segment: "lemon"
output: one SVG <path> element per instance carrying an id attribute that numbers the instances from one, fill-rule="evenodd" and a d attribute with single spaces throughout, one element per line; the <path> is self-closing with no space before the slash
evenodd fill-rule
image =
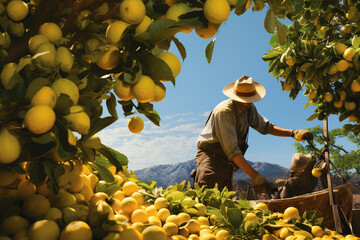
<path id="1" fill-rule="evenodd" d="M 1 224 L 1 228 L 4 233 L 8 235 L 14 235 L 18 232 L 23 230 L 27 228 L 29 224 L 29 221 L 26 219 L 22 217 L 17 215 L 13 215 L 6 218 L 5 218 Z"/>
<path id="2" fill-rule="evenodd" d="M 48 37 L 42 34 L 37 34 L 30 38 L 28 42 L 28 46 L 30 53 L 35 54 L 35 51 L 37 47 L 43 43 L 48 42 L 50 42 L 49 41 Z"/>
<path id="3" fill-rule="evenodd" d="M 75 131 L 82 135 L 86 135 L 88 132 L 90 128 L 90 119 L 87 113 L 83 111 L 83 108 L 79 105 L 74 105 L 70 107 L 70 113 L 64 117 L 67 121 L 71 130 Z"/>
<path id="4" fill-rule="evenodd" d="M 123 186 L 122 192 L 123 191 L 125 195 L 125 196 L 129 196 L 138 191 L 139 190 L 139 186 L 134 182 L 130 181 L 127 181 Z"/>
<path id="5" fill-rule="evenodd" d="M 337 71 L 342 72 L 347 70 L 349 66 L 348 62 L 345 60 L 339 60 L 336 66 L 337 66 Z"/>
<path id="6" fill-rule="evenodd" d="M 287 82 L 284 82 L 283 85 L 283 89 L 286 91 L 291 91 L 292 90 L 292 86 Z"/>
<path id="7" fill-rule="evenodd" d="M 49 210 L 45 213 L 43 218 L 46 219 L 55 221 L 63 219 L 62 218 L 62 211 L 60 209 L 53 207 L 49 209 L 47 209 Z"/>
<path id="8" fill-rule="evenodd" d="M 18 0 L 13 0 L 8 3 L 6 8 L 7 14 L 9 17 L 11 19 L 15 21 L 20 21 L 24 19 L 28 14 L 29 10 L 27 5 L 24 1 Z"/>
<path id="9" fill-rule="evenodd" d="M 350 115 L 349 118 L 349 122 L 358 122 L 359 120 L 359 118 L 353 115 Z"/>
<path id="10" fill-rule="evenodd" d="M 0 75 L 1 82 L 5 89 L 8 89 L 8 84 L 10 80 L 16 72 L 17 66 L 17 64 L 15 63 L 8 63 L 4 65 Z"/>
<path id="11" fill-rule="evenodd" d="M 269 206 L 265 203 L 259 202 L 261 203 L 256 203 L 255 207 L 254 208 L 255 210 L 259 209 L 264 210 L 269 210 L 268 207 Z"/>
<path id="12" fill-rule="evenodd" d="M 188 231 L 189 229 L 189 234 L 198 234 L 200 231 L 200 226 L 201 226 L 200 222 L 194 219 L 190 219 L 186 227 L 187 227 Z"/>
<path id="13" fill-rule="evenodd" d="M 181 63 L 177 56 L 174 54 L 170 52 L 162 52 L 157 55 L 156 56 L 165 62 L 169 67 L 170 68 L 174 78 L 176 78 L 180 72 L 181 68 Z M 162 81 L 166 81 L 168 80 L 164 80 Z"/>
<path id="14" fill-rule="evenodd" d="M 168 19 L 176 21 L 179 21 L 179 16 L 180 16 L 190 11 L 190 7 L 187 4 L 183 3 L 175 3 L 168 9 L 166 13 L 165 18 Z"/>
<path id="15" fill-rule="evenodd" d="M 134 210 L 131 214 L 131 218 L 130 219 L 132 223 L 139 222 L 144 223 L 148 222 L 148 215 L 146 211 L 142 209 L 138 209 Z"/>
<path id="16" fill-rule="evenodd" d="M 209 22 L 207 27 L 205 28 L 195 27 L 195 31 L 198 36 L 204 39 L 207 39 L 213 37 L 217 32 L 218 27 L 220 26 L 213 23 Z"/>
<path id="17" fill-rule="evenodd" d="M 166 233 L 164 229 L 158 226 L 150 226 L 146 228 L 145 228 L 142 233 L 142 239 L 145 240 L 166 240 L 167 238 L 167 237 Z"/>
<path id="18" fill-rule="evenodd" d="M 50 209 L 50 204 L 49 200 L 45 197 L 39 194 L 34 194 L 34 195 L 27 197 L 24 202 L 22 208 L 23 214 L 29 219 L 39 219 L 44 216 L 46 212 Z"/>
<path id="19" fill-rule="evenodd" d="M 203 11 L 206 19 L 210 22 L 217 24 L 219 24 L 227 20 L 230 14 L 230 6 L 227 0 L 206 0 L 203 7 Z"/>
<path id="20" fill-rule="evenodd" d="M 54 125 L 56 118 L 55 112 L 53 110 L 50 106 L 46 105 L 35 105 L 28 110 L 25 115 L 24 122 L 24 126 L 31 132 L 35 134 L 43 134 L 49 131 Z"/>
<path id="21" fill-rule="evenodd" d="M 337 65 L 335 64 L 334 64 L 330 65 L 330 66 L 327 71 L 327 72 L 329 75 L 333 75 L 337 73 Z"/>
<path id="22" fill-rule="evenodd" d="M 345 44 L 341 43 L 337 43 L 335 44 L 335 48 L 336 52 L 340 55 L 343 55 L 345 51 L 347 48 L 347 46 Z"/>
<path id="23" fill-rule="evenodd" d="M 141 234 L 140 233 L 140 232 L 135 229 L 130 228 L 128 229 L 123 230 L 125 231 L 120 232 L 119 237 L 118 239 L 125 240 L 141 240 L 142 238 Z"/>
<path id="24" fill-rule="evenodd" d="M 34 60 L 35 62 L 40 64 L 43 67 L 49 68 L 53 68 L 56 67 L 56 50 L 54 45 L 50 42 L 45 42 L 41 44 L 35 49 L 35 53 L 36 57 Z"/>
<path id="25" fill-rule="evenodd" d="M 286 208 L 284 212 L 284 217 L 282 217 L 286 220 L 294 220 L 292 219 L 296 220 L 300 219 L 300 217 L 298 209 L 294 207 L 289 207 L 287 208 Z"/>
<path id="26" fill-rule="evenodd" d="M 170 7 L 179 1 L 177 0 L 165 0 L 165 3 Z"/>
<path id="27" fill-rule="evenodd" d="M 137 209 L 138 209 L 138 205 L 137 200 L 131 197 L 126 197 L 121 201 L 120 205 L 121 209 L 124 213 L 130 214 Z"/>
<path id="28" fill-rule="evenodd" d="M 163 228 L 166 234 L 166 235 L 170 236 L 175 235 L 178 233 L 179 229 L 178 230 L 178 225 L 174 224 L 176 223 L 170 222 L 168 222 L 164 224 L 162 228 Z"/>
<path id="29" fill-rule="evenodd" d="M 311 228 L 311 232 L 314 237 L 321 237 L 325 234 L 324 233 L 323 229 L 319 226 L 312 226 Z"/>
<path id="30" fill-rule="evenodd" d="M 2 128 L 0 132 L 0 164 L 8 164 L 13 162 L 19 158 L 21 151 L 21 147 L 20 143 L 17 138 L 10 133 L 7 129 L 8 128 Z"/>
<path id="31" fill-rule="evenodd" d="M 145 210 L 148 214 L 150 216 L 157 216 L 157 212 L 158 212 L 156 207 L 154 206 L 156 205 L 152 205 L 148 206 Z"/>
<path id="32" fill-rule="evenodd" d="M 56 240 L 58 239 L 60 234 L 60 230 L 56 222 L 51 220 L 41 220 L 35 222 L 31 225 L 29 229 L 28 234 L 29 239 L 34 240 L 45 240 L 43 239 L 50 240 Z"/>
<path id="33" fill-rule="evenodd" d="M 163 197 L 159 197 L 155 199 L 154 204 L 155 208 L 158 210 L 162 208 L 167 208 L 169 205 L 169 203 L 167 199 Z"/>
<path id="34" fill-rule="evenodd" d="M 199 236 L 196 234 L 190 234 L 188 238 L 190 240 L 200 240 Z"/>
<path id="35" fill-rule="evenodd" d="M 55 23 L 51 22 L 45 22 L 47 23 L 42 24 L 39 29 L 39 34 L 43 34 L 44 35 L 50 40 L 48 41 L 55 43 L 59 41 L 62 37 L 62 31 L 60 27 Z"/>
<path id="36" fill-rule="evenodd" d="M 342 100 L 338 100 L 340 101 L 335 101 L 333 104 L 334 107 L 338 108 L 342 108 L 344 103 Z"/>
<path id="37" fill-rule="evenodd" d="M 210 226 L 210 223 L 207 217 L 203 216 L 199 216 L 197 219 L 201 225 L 201 226 L 205 227 L 203 226 Z"/>
<path id="38" fill-rule="evenodd" d="M 82 177 L 80 175 L 76 175 L 72 174 L 70 176 L 69 182 L 70 186 L 67 187 L 67 190 L 72 193 L 75 193 L 80 192 L 83 187 L 84 186 Z"/>
<path id="39" fill-rule="evenodd" d="M 206 233 L 208 234 L 204 234 L 204 235 L 200 237 L 200 240 L 217 240 L 216 236 L 215 235 L 211 233 Z"/>
<path id="40" fill-rule="evenodd" d="M 146 13 L 146 9 L 144 4 L 142 0 L 124 0 L 120 5 L 119 10 L 121 19 L 126 22 L 130 24 L 139 24 L 144 18 Z"/>
<path id="41" fill-rule="evenodd" d="M 219 240 L 223 240 L 227 239 L 229 235 L 229 231 L 228 231 L 224 229 L 220 229 L 216 234 L 216 239 Z"/>
<path id="42" fill-rule="evenodd" d="M 22 37 L 24 35 L 25 31 L 24 24 L 21 22 L 18 23 L 16 22 L 9 21 L 9 29 L 12 34 L 13 35 L 17 37 Z M 21 1 L 19 0 L 14 0 L 17 1 Z"/>
<path id="43" fill-rule="evenodd" d="M 85 45 L 90 52 L 92 52 L 96 50 L 101 44 L 101 42 L 96 38 L 92 38 L 94 37 L 90 38 L 85 42 Z"/>
<path id="44" fill-rule="evenodd" d="M 131 198 L 132 196 L 137 202 L 139 206 L 144 203 L 144 198 L 143 194 L 142 194 L 139 192 L 133 192 L 135 193 L 131 194 Z"/>
<path id="45" fill-rule="evenodd" d="M 121 40 L 123 34 L 126 29 L 129 25 L 129 24 L 123 21 L 115 21 L 108 26 L 106 32 L 106 36 L 107 40 L 111 43 L 116 43 Z"/>
<path id="46" fill-rule="evenodd" d="M 198 210 L 198 211 L 197 215 L 200 216 L 204 216 L 206 214 L 205 205 L 201 203 L 198 203 L 193 206 Z"/>
<path id="47" fill-rule="evenodd" d="M 250 221 L 259 223 L 258 217 L 257 217 L 255 213 L 249 212 L 251 213 L 249 213 L 245 216 L 244 221 Z"/>
<path id="48" fill-rule="evenodd" d="M 318 168 L 313 168 L 312 171 L 312 175 L 315 177 L 319 177 L 323 174 L 322 173 Z"/>
<path id="49" fill-rule="evenodd" d="M 170 222 L 174 223 L 178 226 L 182 223 L 182 219 L 177 215 L 171 215 L 167 217 L 165 223 L 169 223 Z"/>
<path id="50" fill-rule="evenodd" d="M 86 240 L 92 240 L 92 231 L 88 224 L 86 222 L 80 221 L 74 221 L 70 223 L 62 230 L 62 231 L 60 235 L 60 240 L 73 240 L 77 239 Z"/>
<path id="51" fill-rule="evenodd" d="M 115 46 L 111 45 L 109 45 L 105 50 L 100 57 L 96 62 L 96 65 L 102 69 L 106 70 L 110 70 L 114 68 L 119 64 L 120 58 L 120 53 L 119 49 Z"/>
<path id="52" fill-rule="evenodd" d="M 341 90 L 343 91 L 340 91 L 339 95 L 340 93 L 340 98 L 343 102 L 345 100 L 347 95 L 345 91 Z"/>
<path id="53" fill-rule="evenodd" d="M 344 104 L 345 109 L 348 111 L 354 111 L 356 108 L 356 103 L 354 102 L 349 102 L 345 101 Z"/>
<path id="54" fill-rule="evenodd" d="M 160 208 L 162 209 L 159 209 L 156 216 L 160 219 L 161 222 L 166 222 L 166 220 L 171 214 L 169 210 L 170 209 L 164 208 Z"/>
<path id="55" fill-rule="evenodd" d="M 56 195 L 54 200 L 52 204 L 53 206 L 59 209 L 63 209 L 70 206 L 75 204 L 76 203 L 76 199 L 74 195 L 70 193 L 65 191 L 61 191 Z"/>
<path id="56" fill-rule="evenodd" d="M 354 92 L 360 92 L 360 82 L 357 80 L 353 80 L 352 84 L 351 85 L 351 90 Z"/>
<path id="57" fill-rule="evenodd" d="M 107 2 L 104 2 L 101 6 L 95 9 L 94 12 L 95 16 L 102 16 L 106 14 L 109 10 L 109 6 Z"/>
<path id="58" fill-rule="evenodd" d="M 145 14 L 144 18 L 138 25 L 135 29 L 135 34 L 139 34 L 144 32 L 148 29 L 149 25 L 154 21 L 151 18 L 146 15 Z"/>
<path id="59" fill-rule="evenodd" d="M 60 67 L 60 69 L 64 72 L 70 72 L 74 62 L 74 59 L 71 53 L 68 48 L 64 47 L 65 46 L 61 46 L 57 48 L 56 53 L 56 62 Z"/>
<path id="60" fill-rule="evenodd" d="M 333 100 L 333 96 L 332 93 L 328 92 L 327 91 L 324 95 L 324 100 L 327 102 L 331 102 Z"/>
<path id="61" fill-rule="evenodd" d="M 346 49 L 343 54 L 343 58 L 348 61 L 352 61 L 352 60 L 356 53 L 356 50 L 352 47 L 350 47 Z"/>
<path id="62" fill-rule="evenodd" d="M 55 106 L 57 97 L 53 89 L 48 86 L 44 86 L 38 90 L 32 98 L 31 100 L 31 104 L 34 105 L 47 105 L 51 107 L 52 108 Z"/>
<path id="63" fill-rule="evenodd" d="M 59 78 L 52 83 L 51 87 L 54 91 L 56 95 L 57 99 L 61 94 L 64 94 L 68 96 L 72 100 L 73 104 L 77 104 L 78 103 L 79 95 L 79 91 L 75 83 L 68 79 L 64 78 Z"/>
<path id="64" fill-rule="evenodd" d="M 13 183 L 16 179 L 17 177 L 15 172 L 9 168 L 5 167 L 0 167 L 0 187 L 4 187 L 8 186 Z M 1 145 L 1 140 L 0 143 Z"/>
<path id="65" fill-rule="evenodd" d="M 128 122 L 128 128 L 132 133 L 137 134 L 141 132 L 142 131 L 144 127 L 144 123 L 141 117 L 135 116 L 133 117 L 131 117 Z"/>
<path id="66" fill-rule="evenodd" d="M 189 214 L 184 212 L 179 213 L 178 215 L 181 220 L 181 224 L 185 222 L 188 222 L 191 218 Z"/>
<path id="67" fill-rule="evenodd" d="M 144 103 L 153 101 L 155 96 L 156 92 L 155 82 L 149 77 L 144 75 L 142 75 L 137 83 L 132 86 L 132 92 L 137 101 L 141 103 Z"/>
<path id="68" fill-rule="evenodd" d="M 128 101 L 134 98 L 131 87 L 131 85 L 120 80 L 115 80 L 114 89 L 115 94 L 122 100 L 124 101 Z"/>
<path id="69" fill-rule="evenodd" d="M 117 191 L 113 193 L 112 198 L 116 199 L 121 201 L 122 200 L 126 197 L 123 191 L 119 190 L 117 190 Z"/>

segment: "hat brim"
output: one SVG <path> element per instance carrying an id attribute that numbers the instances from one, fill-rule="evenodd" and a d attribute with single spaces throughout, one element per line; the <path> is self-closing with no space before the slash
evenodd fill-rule
<path id="1" fill-rule="evenodd" d="M 254 84 L 256 89 L 256 93 L 252 96 L 239 96 L 235 94 L 233 89 L 234 89 L 235 82 L 228 84 L 223 90 L 224 95 L 225 95 L 231 99 L 233 99 L 233 100 L 245 103 L 253 103 L 258 101 L 264 98 L 266 91 L 264 87 L 260 84 L 257 82 L 253 81 Z"/>

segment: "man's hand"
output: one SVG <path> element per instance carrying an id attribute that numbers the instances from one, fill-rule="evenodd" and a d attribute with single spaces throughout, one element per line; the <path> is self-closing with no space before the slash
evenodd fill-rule
<path id="1" fill-rule="evenodd" d="M 261 174 L 257 173 L 255 175 L 251 177 L 252 184 L 254 189 L 256 193 L 267 193 L 268 189 L 269 191 L 270 186 L 267 180 Z"/>
<path id="2" fill-rule="evenodd" d="M 313 140 L 313 134 L 308 130 L 296 130 L 294 129 L 291 134 L 291 138 L 292 136 L 295 140 L 299 141 L 306 140 Z"/>

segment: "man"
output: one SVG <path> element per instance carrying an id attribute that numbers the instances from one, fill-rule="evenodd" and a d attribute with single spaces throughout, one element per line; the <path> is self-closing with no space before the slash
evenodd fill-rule
<path id="1" fill-rule="evenodd" d="M 203 130 L 198 138 L 197 145 L 197 153 L 195 158 L 197 167 L 194 178 L 194 182 L 198 183 L 200 186 L 205 185 L 209 188 L 213 188 L 217 182 L 219 190 L 225 187 L 232 191 L 232 179 L 234 170 L 241 168 L 251 179 L 254 190 L 258 193 L 264 193 L 268 191 L 270 187 L 266 179 L 251 167 L 245 159 L 244 155 L 248 146 L 247 141 L 249 126 L 256 130 L 262 134 L 268 134 L 285 137 L 294 137 L 302 139 L 312 139 L 313 136 L 309 130 L 291 130 L 278 127 L 257 112 L 254 102 L 261 100 L 265 95 L 265 88 L 250 77 L 243 76 L 235 82 L 231 83 L 224 88 L 223 93 L 230 98 L 222 102 L 216 106 L 209 116 Z"/>

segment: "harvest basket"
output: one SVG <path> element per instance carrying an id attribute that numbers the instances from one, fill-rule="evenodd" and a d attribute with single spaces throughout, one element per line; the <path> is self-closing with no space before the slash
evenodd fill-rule
<path id="1" fill-rule="evenodd" d="M 318 191 L 290 198 L 282 199 L 258 200 L 255 202 L 262 202 L 266 203 L 271 211 L 276 212 L 283 212 L 286 208 L 291 206 L 296 207 L 299 211 L 301 215 L 306 211 L 316 210 L 316 218 L 322 217 L 324 218 L 323 225 L 329 228 L 334 228 L 334 219 L 329 199 L 329 194 L 328 189 Z M 350 182 L 333 188 L 333 190 L 336 201 L 341 207 L 347 219 L 350 220 L 353 206 L 353 186 Z"/>

